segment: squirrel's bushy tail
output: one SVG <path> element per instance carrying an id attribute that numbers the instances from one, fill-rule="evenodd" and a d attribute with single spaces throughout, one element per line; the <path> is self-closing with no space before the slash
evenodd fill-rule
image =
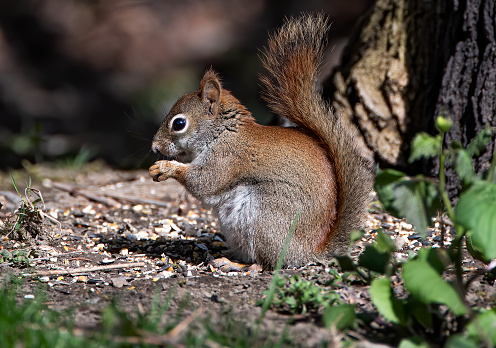
<path id="1" fill-rule="evenodd" d="M 327 240 L 330 251 L 340 251 L 347 246 L 350 230 L 362 228 L 366 215 L 366 207 L 373 180 L 370 163 L 360 154 L 351 131 L 336 114 L 332 112 L 329 105 L 322 100 L 317 84 L 319 69 L 323 57 L 329 25 L 325 16 L 319 14 L 315 15 L 305 15 L 287 20 L 280 30 L 270 37 L 268 45 L 262 58 L 267 73 L 261 77 L 264 98 L 273 112 L 289 119 L 302 127 L 310 130 L 327 145 L 330 160 L 334 167 L 338 188 L 337 216 Z"/>

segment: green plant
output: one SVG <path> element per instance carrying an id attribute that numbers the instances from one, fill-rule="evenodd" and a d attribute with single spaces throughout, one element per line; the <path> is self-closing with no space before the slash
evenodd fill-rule
<path id="1" fill-rule="evenodd" d="M 79 151 L 75 154 L 71 155 L 69 154 L 59 160 L 59 165 L 69 168 L 76 169 L 80 169 L 86 164 L 93 158 L 94 158 L 97 152 L 94 148 L 87 146 L 82 146 Z"/>
<path id="2" fill-rule="evenodd" d="M 341 303 L 339 294 L 335 291 L 326 291 L 320 286 L 316 285 L 311 281 L 303 280 L 299 275 L 292 275 L 294 276 L 278 277 L 276 291 L 272 303 L 272 307 L 295 314 L 306 314 L 312 312 L 316 313 L 319 309 Z M 267 290 L 261 294 L 267 295 Z M 264 302 L 259 300 L 258 305 Z"/>
<path id="3" fill-rule="evenodd" d="M 75 328 L 72 311 L 56 311 L 49 308 L 43 290 L 39 289 L 32 297 L 19 300 L 22 294 L 20 290 L 22 283 L 14 278 L 8 278 L 0 288 L 0 340 L 2 347 L 44 347 L 48 348 L 77 347 L 150 347 L 175 346 L 194 347 L 217 346 L 240 347 L 263 347 L 296 346 L 287 339 L 287 333 L 273 335 L 264 333 L 255 335 L 256 326 L 235 319 L 233 313 L 228 312 L 216 317 L 207 314 L 203 308 L 197 309 L 187 316 L 182 315 L 180 310 L 174 316 L 169 312 L 171 303 L 176 291 L 169 291 L 164 302 L 160 298 L 160 291 L 156 292 L 148 312 L 140 308 L 133 313 L 123 311 L 116 300 L 102 309 L 100 325 L 87 329 Z M 189 302 L 186 296 L 181 302 L 180 306 L 187 306 Z"/>
<path id="4" fill-rule="evenodd" d="M 30 266 L 29 252 L 25 250 L 11 250 L 13 251 L 2 250 L 0 253 L 0 264 L 5 263 L 12 263 L 16 265 L 25 266 Z"/>
<path id="5" fill-rule="evenodd" d="M 354 305 L 342 303 L 339 294 L 333 290 L 326 290 L 310 281 L 302 280 L 300 276 L 282 277 L 279 274 L 286 252 L 295 229 L 300 214 L 297 214 L 293 221 L 287 236 L 278 260 L 269 288 L 262 293 L 264 298 L 258 301 L 257 305 L 261 306 L 262 310 L 257 322 L 258 324 L 255 333 L 259 333 L 260 326 L 268 308 L 282 309 L 288 311 L 293 314 L 304 314 L 308 312 L 318 313 L 319 309 L 323 309 L 322 320 L 326 328 L 334 327 L 340 330 L 345 330 L 356 326 L 355 313 L 355 309 Z M 290 284 L 286 287 L 287 281 Z"/>
<path id="6" fill-rule="evenodd" d="M 326 328 L 333 326 L 340 330 L 345 330 L 356 326 L 355 306 L 343 303 L 338 292 L 334 290 L 325 289 L 312 281 L 304 280 L 299 276 L 293 275 L 294 276 L 279 277 L 277 278 L 275 291 L 271 306 L 274 309 L 288 312 L 292 314 L 311 314 L 316 315 L 321 318 Z M 266 297 L 269 290 L 265 290 L 262 294 Z M 262 305 L 265 300 L 260 300 L 257 304 Z"/>
<path id="7" fill-rule="evenodd" d="M 0 290 L 0 341 L 4 347 L 82 347 L 82 338 L 78 337 L 69 329 L 71 325 L 65 325 L 65 327 L 60 327 L 64 323 L 70 323 L 68 313 L 58 313 L 48 308 L 46 304 L 46 300 L 42 291 L 39 291 L 35 294 L 34 299 L 27 299 L 23 300 L 18 303 L 17 297 L 19 293 L 20 283 L 13 278 L 3 284 Z"/>
<path id="8" fill-rule="evenodd" d="M 30 124 L 24 123 L 22 126 L 22 131 L 18 134 L 13 134 L 11 139 L 7 138 L 9 141 L 4 143 L 0 142 L 0 146 L 1 144 L 16 154 L 23 157 L 28 156 L 32 156 L 39 162 L 43 160 L 42 146 L 41 145 L 44 140 L 44 131 L 41 122 L 35 122 L 34 124 Z"/>
<path id="9" fill-rule="evenodd" d="M 288 247 L 294 233 L 300 214 L 298 212 L 293 220 L 285 240 L 277 262 L 274 271 L 269 288 L 265 293 L 266 297 L 259 305 L 261 305 L 262 310 L 257 322 L 259 327 L 266 314 L 267 310 L 272 306 L 273 300 L 278 288 L 278 284 L 280 283 L 280 278 L 279 273 L 282 267 L 284 258 L 287 252 Z"/>
<path id="10" fill-rule="evenodd" d="M 26 187 L 23 196 L 20 192 L 12 174 L 10 175 L 13 186 L 20 198 L 19 205 L 8 220 L 6 222 L 7 231 L 6 235 L 17 240 L 28 240 L 32 237 L 38 236 L 42 231 L 41 225 L 46 218 L 61 227 L 60 222 L 42 211 L 46 209 L 42 194 L 38 189 L 32 188 L 30 177 Z"/>
<path id="11" fill-rule="evenodd" d="M 397 296 L 388 276 L 372 279 L 370 290 L 373 303 L 385 319 L 403 329 L 404 339 L 399 346 L 425 346 L 428 342 L 452 347 L 459 346 L 496 345 L 496 338 L 491 329 L 496 323 L 495 311 L 469 307 L 466 297 L 468 286 L 477 274 L 464 281 L 462 265 L 463 242 L 466 241 L 467 248 L 473 256 L 487 263 L 496 258 L 496 238 L 493 230 L 496 225 L 496 185 L 493 181 L 496 155 L 486 175 L 475 175 L 471 160 L 472 156 L 479 154 L 493 135 L 493 130 L 487 127 L 464 148 L 458 142 L 453 142 L 443 149 L 444 136 L 451 126 L 450 120 L 440 116 L 436 122 L 440 133 L 436 137 L 421 132 L 413 141 L 410 162 L 423 158 L 439 157 L 439 175 L 437 181 L 420 176 L 412 177 L 396 170 L 383 170 L 378 173 L 375 188 L 384 207 L 395 216 L 404 218 L 415 226 L 416 230 L 424 235 L 433 218 L 442 208 L 453 223 L 456 234 L 449 249 L 424 248 L 414 257 L 400 265 L 404 288 L 409 294 L 402 297 Z M 454 168 L 463 186 L 457 205 L 453 210 L 446 188 L 445 166 L 447 162 Z M 392 263 L 391 270 L 397 269 L 389 255 L 384 256 L 378 265 L 364 262 L 360 265 L 379 272 Z M 442 274 L 449 269 L 454 269 L 455 276 L 452 281 L 447 281 Z M 392 271 L 381 272 L 389 276 Z M 495 268 L 493 263 L 487 269 Z"/>
<path id="12" fill-rule="evenodd" d="M 365 283 L 369 283 L 379 275 L 385 275 L 389 277 L 395 272 L 398 266 L 398 262 L 394 258 L 393 253 L 396 249 L 394 243 L 389 236 L 383 233 L 383 229 L 378 229 L 375 242 L 371 245 L 366 246 L 365 250 L 359 256 L 357 264 L 347 255 L 342 255 L 336 256 L 337 261 L 342 272 L 346 272 L 342 275 L 346 277 L 350 274 L 356 273 Z"/>

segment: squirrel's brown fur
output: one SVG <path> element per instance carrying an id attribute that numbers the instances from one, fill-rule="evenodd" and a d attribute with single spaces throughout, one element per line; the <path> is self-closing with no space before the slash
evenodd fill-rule
<path id="1" fill-rule="evenodd" d="M 329 253 L 340 251 L 347 245 L 350 231 L 361 227 L 364 221 L 367 199 L 372 186 L 372 176 L 369 165 L 358 152 L 351 132 L 321 98 L 317 86 L 317 76 L 323 53 L 325 37 L 328 27 L 326 19 L 320 15 L 306 15 L 290 20 L 271 38 L 263 59 L 267 72 L 261 79 L 264 89 L 264 97 L 272 111 L 295 122 L 300 128 L 271 127 L 258 125 L 245 107 L 228 91 L 222 88 L 219 78 L 212 70 L 207 71 L 200 84 L 200 89 L 179 99 L 168 114 L 154 138 L 153 149 L 169 157 L 171 161 L 158 161 L 150 169 L 150 175 L 157 181 L 175 178 L 204 203 L 211 206 L 219 218 L 222 232 L 236 259 L 249 263 L 255 262 L 268 270 L 275 266 L 292 222 L 297 215 L 298 221 L 284 261 L 284 266 L 298 266 L 313 260 L 326 259 Z"/>
<path id="2" fill-rule="evenodd" d="M 366 216 L 366 206 L 368 202 L 368 194 L 371 190 L 373 179 L 371 172 L 372 166 L 358 151 L 356 141 L 348 128 L 338 116 L 322 98 L 317 86 L 318 73 L 326 44 L 326 34 L 329 28 L 328 22 L 324 16 L 304 15 L 296 19 L 289 20 L 274 36 L 270 37 L 268 47 L 263 57 L 263 63 L 268 73 L 261 78 L 264 89 L 263 96 L 274 113 L 286 117 L 298 125 L 311 130 L 326 146 L 337 177 L 338 189 L 338 208 L 337 217 L 327 238 L 333 250 L 347 246 L 350 231 L 361 227 Z"/>

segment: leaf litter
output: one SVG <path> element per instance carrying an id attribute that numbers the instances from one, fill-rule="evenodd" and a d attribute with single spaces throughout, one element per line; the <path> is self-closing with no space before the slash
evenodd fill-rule
<path id="1" fill-rule="evenodd" d="M 30 267 L 19 267 L 12 261 L 0 264 L 0 278 L 12 273 L 27 280 L 24 286 L 27 293 L 33 292 L 39 283 L 45 284 L 51 302 L 55 308 L 77 308 L 75 317 L 76 325 L 86 327 L 97 325 L 103 305 L 118 297 L 126 311 L 133 312 L 138 307 L 149 308 L 155 289 L 161 289 L 164 299 L 167 292 L 178 289 L 171 308 L 179 311 L 181 299 L 188 294 L 190 298 L 187 314 L 203 306 L 214 312 L 221 313 L 227 306 L 246 320 L 255 320 L 261 309 L 255 305 L 270 282 L 272 273 L 224 272 L 209 265 L 212 258 L 229 257 L 222 235 L 218 233 L 217 222 L 209 210 L 205 209 L 176 182 L 154 183 L 145 172 L 121 172 L 105 168 L 103 175 L 87 174 L 61 181 L 62 174 L 53 175 L 44 167 L 45 175 L 34 180 L 37 185 L 44 182 L 41 191 L 29 185 L 21 203 L 12 201 L 12 195 L 4 194 L 13 190 L 5 178 L 0 180 L 0 242 L 0 252 L 26 251 Z M 372 203 L 364 234 L 350 254 L 355 260 L 368 244 L 373 243 L 379 228 L 393 239 L 397 249 L 394 257 L 406 259 L 423 246 L 447 246 L 453 237 L 449 221 L 440 217 L 424 241 L 404 220 L 394 218 Z M 322 340 L 329 340 L 329 332 L 310 316 L 298 321 L 303 328 L 292 327 L 291 336 L 309 346 L 318 346 Z M 338 291 L 345 302 L 357 304 L 357 311 L 373 312 L 367 285 L 358 283 L 353 287 L 345 285 Z M 296 270 L 283 270 L 283 274 L 296 274 L 305 279 L 324 285 L 333 278 L 328 265 L 313 264 Z M 32 230 L 21 239 L 9 230 L 24 209 L 24 221 L 32 224 Z M 288 315 L 273 313 L 264 319 L 271 323 L 268 327 L 281 331 L 292 320 Z M 480 285 L 478 291 L 483 294 L 477 301 L 488 301 L 495 292 L 490 286 Z M 477 263 L 468 257 L 463 260 L 465 269 L 478 268 Z"/>

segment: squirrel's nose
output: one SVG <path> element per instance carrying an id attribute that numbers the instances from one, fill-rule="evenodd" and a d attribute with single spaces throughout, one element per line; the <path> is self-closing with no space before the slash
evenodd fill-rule
<path id="1" fill-rule="evenodd" d="M 159 153 L 160 151 L 160 146 L 158 142 L 159 141 L 154 141 L 152 142 L 152 146 L 151 148 L 154 153 Z"/>

